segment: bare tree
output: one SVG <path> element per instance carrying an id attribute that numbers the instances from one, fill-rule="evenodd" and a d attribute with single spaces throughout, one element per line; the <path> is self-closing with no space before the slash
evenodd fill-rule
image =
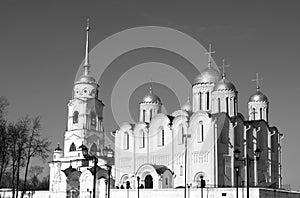
<path id="1" fill-rule="evenodd" d="M 42 167 L 37 165 L 35 166 L 31 166 L 29 169 L 28 174 L 30 178 L 33 189 L 37 189 L 39 186 L 40 182 L 38 178 L 38 177 L 43 171 L 44 167 Z"/>
<path id="2" fill-rule="evenodd" d="M 9 137 L 7 133 L 6 127 L 6 123 L 7 123 L 5 115 L 6 115 L 6 109 L 9 104 L 6 98 L 2 97 L 0 97 L 0 187 L 2 184 L 2 180 L 4 173 L 5 173 L 9 163 L 9 156 L 7 148 L 10 141 L 8 137 Z"/>
<path id="3" fill-rule="evenodd" d="M 50 152 L 50 146 L 51 142 L 46 138 L 41 138 L 40 135 L 41 126 L 40 123 L 40 117 L 36 117 L 32 119 L 32 124 L 26 147 L 26 157 L 25 155 L 26 161 L 25 174 L 24 179 L 24 183 L 22 195 L 21 197 L 23 197 L 25 192 L 27 188 L 27 180 L 28 172 L 30 161 L 33 158 L 38 158 L 44 160 L 48 157 L 48 153 Z"/>

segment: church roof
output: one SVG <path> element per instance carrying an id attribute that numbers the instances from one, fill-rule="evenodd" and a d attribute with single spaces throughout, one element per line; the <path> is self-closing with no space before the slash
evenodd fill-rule
<path id="1" fill-rule="evenodd" d="M 214 86 L 214 91 L 236 91 L 236 89 L 233 83 L 228 80 L 224 77 Z"/>
<path id="2" fill-rule="evenodd" d="M 197 76 L 196 77 L 194 80 L 194 85 L 199 84 L 209 84 L 218 82 L 221 78 L 221 76 L 219 72 L 220 71 L 218 71 L 212 67 L 208 67 L 206 68 Z"/>
<path id="3" fill-rule="evenodd" d="M 161 175 L 162 174 L 167 170 L 169 170 L 169 168 L 163 165 L 159 165 L 151 164 L 154 168 L 156 170 L 157 174 Z"/>
<path id="4" fill-rule="evenodd" d="M 63 170 L 63 171 L 67 177 L 73 173 L 73 172 L 78 171 L 76 169 L 71 166 L 70 165 L 67 169 Z"/>
<path id="5" fill-rule="evenodd" d="M 268 102 L 268 100 L 267 96 L 263 94 L 260 90 L 257 90 L 257 92 L 251 95 L 249 99 L 249 102 Z"/>
<path id="6" fill-rule="evenodd" d="M 149 103 L 162 104 L 160 98 L 156 95 L 154 94 L 152 90 L 152 86 L 150 84 L 150 89 L 148 93 L 143 97 L 142 102 L 143 103 Z"/>

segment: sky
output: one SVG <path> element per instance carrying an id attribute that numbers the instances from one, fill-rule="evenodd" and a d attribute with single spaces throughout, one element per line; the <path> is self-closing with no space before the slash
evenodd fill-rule
<path id="1" fill-rule="evenodd" d="M 219 65 L 224 57 L 230 66 L 226 71 L 227 78 L 233 82 L 238 90 L 239 109 L 246 117 L 247 103 L 249 96 L 255 92 L 255 85 L 252 81 L 257 71 L 263 79 L 260 90 L 268 96 L 270 103 L 269 125 L 275 125 L 284 134 L 283 145 L 283 183 L 292 185 L 292 189 L 300 189 L 299 176 L 295 170 L 300 166 L 300 155 L 298 151 L 300 138 L 298 127 L 300 106 L 298 102 L 300 97 L 299 86 L 300 82 L 299 78 L 300 26 L 299 1 L 294 0 L 286 1 L 179 1 L 124 1 L 120 0 L 102 1 L 81 1 L 77 0 L 67 1 L 6 1 L 0 2 L 0 56 L 1 60 L 0 83 L 0 95 L 7 97 L 10 103 L 8 110 L 8 119 L 13 121 L 28 114 L 32 116 L 42 116 L 42 136 L 49 137 L 55 148 L 57 141 L 62 143 L 66 126 L 66 110 L 68 101 L 72 96 L 73 84 L 79 68 L 83 60 L 85 36 L 84 28 L 87 17 L 91 20 L 90 44 L 92 49 L 100 42 L 112 35 L 130 28 L 146 26 L 158 26 L 167 27 L 178 30 L 192 37 L 206 47 L 211 42 L 215 51 L 214 60 Z M 104 104 L 111 104 L 106 88 L 116 81 L 112 78 L 120 78 L 124 69 L 123 64 L 132 65 L 154 60 L 174 65 L 185 62 L 171 52 L 147 49 L 141 49 L 126 53 L 115 60 L 112 64 L 116 65 L 100 79 L 100 97 Z M 174 95 L 170 89 L 166 91 L 166 86 L 155 82 L 155 76 L 149 76 L 148 82 L 152 78 L 154 91 L 166 104 L 168 111 L 173 111 L 179 108 L 179 103 L 167 103 L 168 99 Z M 135 118 L 141 97 L 147 92 L 148 84 L 144 83 L 135 89 L 130 100 L 130 111 Z M 111 110 L 107 107 L 104 111 L 104 127 L 107 132 L 114 130 L 119 126 L 110 119 Z M 186 75 L 189 81 L 193 82 L 194 70 L 189 69 Z M 187 88 L 184 93 L 189 93 Z"/>

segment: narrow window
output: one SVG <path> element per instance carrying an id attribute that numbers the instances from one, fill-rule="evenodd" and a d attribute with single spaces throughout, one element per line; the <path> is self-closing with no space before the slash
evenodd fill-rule
<path id="1" fill-rule="evenodd" d="M 96 116 L 95 112 L 91 112 L 91 126 L 96 126 Z"/>
<path id="2" fill-rule="evenodd" d="M 76 151 L 76 147 L 74 143 L 75 142 L 73 142 L 70 147 L 69 151 L 72 152 L 72 151 Z"/>
<path id="3" fill-rule="evenodd" d="M 145 123 L 145 116 L 146 112 L 147 111 L 143 110 L 143 120 Z"/>
<path id="4" fill-rule="evenodd" d="M 209 92 L 206 93 L 207 97 L 207 110 L 209 110 L 210 105 L 210 101 Z"/>
<path id="5" fill-rule="evenodd" d="M 229 114 L 229 99 L 230 98 L 226 97 L 226 113 Z"/>
<path id="6" fill-rule="evenodd" d="M 73 124 L 78 123 L 78 115 L 79 115 L 78 111 L 75 111 L 73 114 Z"/>
<path id="7" fill-rule="evenodd" d="M 263 119 L 263 112 L 261 107 L 260 110 L 260 119 Z"/>
<path id="8" fill-rule="evenodd" d="M 126 132 L 124 134 L 124 149 L 127 150 L 129 149 L 129 134 L 130 133 Z"/>
<path id="9" fill-rule="evenodd" d="M 203 142 L 204 138 L 204 126 L 202 121 L 200 121 L 197 128 L 197 142 Z"/>
<path id="10" fill-rule="evenodd" d="M 178 131 L 178 143 L 179 145 L 183 144 L 184 140 L 184 135 L 183 137 L 184 131 L 184 129 L 182 125 L 180 125 Z"/>
<path id="11" fill-rule="evenodd" d="M 142 129 L 139 134 L 139 144 L 140 142 L 139 146 L 140 148 L 144 148 L 145 146 L 145 133 Z"/>
<path id="12" fill-rule="evenodd" d="M 181 164 L 180 169 L 180 176 L 183 176 L 183 166 Z"/>
<path id="13" fill-rule="evenodd" d="M 149 120 L 153 119 L 152 118 L 152 113 L 153 115 L 152 110 L 151 108 L 150 111 L 150 116 Z"/>
<path id="14" fill-rule="evenodd" d="M 164 130 L 162 127 L 158 129 L 158 146 L 164 146 L 164 137 L 165 133 L 164 135 Z"/>
<path id="15" fill-rule="evenodd" d="M 252 110 L 253 118 L 253 120 L 255 120 L 255 116 L 256 112 L 254 107 Z"/>
<path id="16" fill-rule="evenodd" d="M 218 112 L 221 112 L 221 100 L 222 99 L 218 98 Z"/>
<path id="17" fill-rule="evenodd" d="M 199 92 L 199 110 L 202 110 L 202 94 L 203 93 Z"/>

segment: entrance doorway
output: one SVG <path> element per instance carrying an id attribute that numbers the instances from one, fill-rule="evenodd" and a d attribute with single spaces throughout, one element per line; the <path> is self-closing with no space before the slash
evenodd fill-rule
<path id="1" fill-rule="evenodd" d="M 153 187 L 153 179 L 151 175 L 147 175 L 145 178 L 145 188 L 148 189 L 152 189 Z"/>

